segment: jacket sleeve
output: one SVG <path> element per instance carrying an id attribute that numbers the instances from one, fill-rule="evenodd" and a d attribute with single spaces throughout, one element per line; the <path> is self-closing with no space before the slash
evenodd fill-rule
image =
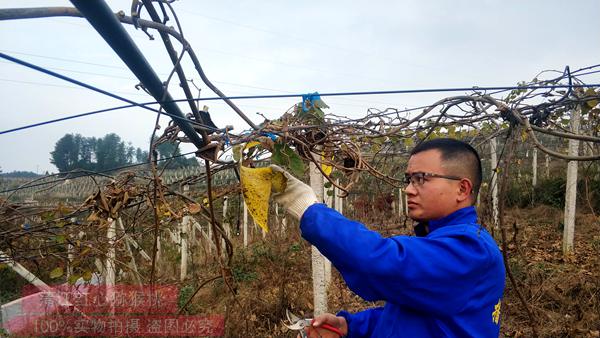
<path id="1" fill-rule="evenodd" d="M 347 338 L 354 338 L 369 337 L 374 330 L 375 326 L 376 326 L 381 313 L 383 311 L 383 307 L 377 307 L 352 314 L 346 311 L 341 311 L 337 313 L 337 316 L 341 316 L 345 318 L 348 326 L 348 331 Z"/>
<path id="2" fill-rule="evenodd" d="M 487 247 L 477 235 L 468 231 L 441 236 L 418 237 L 400 236 L 385 238 L 357 222 L 349 220 L 334 210 L 322 204 L 315 204 L 307 209 L 301 220 L 302 236 L 321 251 L 340 272 L 351 290 L 366 300 L 370 301 L 383 300 L 412 308 L 418 311 L 426 311 L 441 315 L 455 314 L 466 305 L 472 291 L 484 275 L 484 271 L 491 265 L 491 258 Z"/>

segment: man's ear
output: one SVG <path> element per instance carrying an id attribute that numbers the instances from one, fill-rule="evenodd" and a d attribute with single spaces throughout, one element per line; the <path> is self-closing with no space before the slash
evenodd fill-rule
<path id="1" fill-rule="evenodd" d="M 473 186 L 472 182 L 468 179 L 464 178 L 460 180 L 458 188 L 457 202 L 462 202 L 465 200 L 469 199 L 472 195 L 473 190 Z"/>

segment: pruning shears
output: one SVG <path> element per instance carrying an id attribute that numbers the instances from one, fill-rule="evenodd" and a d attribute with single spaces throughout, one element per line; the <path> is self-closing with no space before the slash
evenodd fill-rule
<path id="1" fill-rule="evenodd" d="M 287 322 L 284 322 L 284 324 L 288 329 L 293 330 L 299 330 L 301 338 L 307 338 L 308 336 L 304 328 L 310 327 L 313 319 L 309 318 L 302 318 L 296 315 L 290 311 L 286 309 Z M 343 333 L 337 328 L 331 325 L 327 324 L 323 324 L 318 327 L 335 333 L 341 337 L 343 337 Z"/>

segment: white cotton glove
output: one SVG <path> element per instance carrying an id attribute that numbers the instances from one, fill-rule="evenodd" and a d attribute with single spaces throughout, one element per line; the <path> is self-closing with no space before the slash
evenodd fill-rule
<path id="1" fill-rule="evenodd" d="M 300 220 L 307 208 L 314 204 L 319 202 L 312 188 L 306 184 L 297 179 L 292 175 L 276 165 L 270 165 L 270 166 L 274 172 L 282 172 L 287 179 L 287 185 L 285 190 L 280 193 L 273 193 L 274 200 L 285 208 L 287 212 L 297 219 Z"/>

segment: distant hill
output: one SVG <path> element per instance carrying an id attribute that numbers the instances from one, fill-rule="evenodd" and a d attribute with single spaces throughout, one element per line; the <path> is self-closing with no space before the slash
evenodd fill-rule
<path id="1" fill-rule="evenodd" d="M 30 171 L 12 171 L 14 172 L 4 173 L 0 173 L 0 177 L 13 178 L 35 178 L 43 176 Z"/>

